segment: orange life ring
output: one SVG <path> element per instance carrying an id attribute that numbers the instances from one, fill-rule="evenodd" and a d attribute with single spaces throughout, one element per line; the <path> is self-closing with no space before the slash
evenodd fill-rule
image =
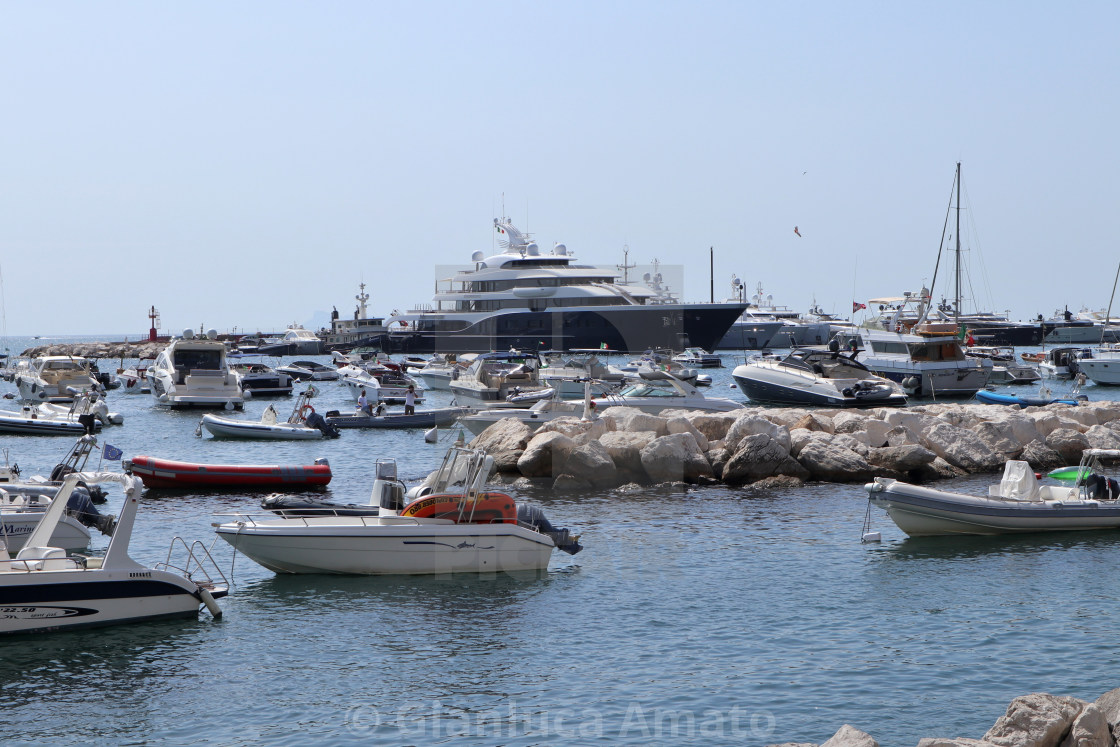
<path id="1" fill-rule="evenodd" d="M 447 494 L 428 496 L 414 501 L 402 510 L 401 516 L 420 518 L 433 518 L 450 519 L 458 523 L 517 523 L 517 511 L 515 502 L 509 495 L 496 493 L 480 493 L 474 501 L 465 501 L 461 494 Z"/>
<path id="2" fill-rule="evenodd" d="M 307 412 L 309 411 L 312 413 L 316 412 L 311 404 L 305 404 L 300 408 L 299 413 L 301 418 L 306 419 Z"/>

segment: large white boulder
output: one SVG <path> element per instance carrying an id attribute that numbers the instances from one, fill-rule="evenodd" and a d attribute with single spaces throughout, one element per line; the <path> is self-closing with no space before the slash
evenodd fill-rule
<path id="1" fill-rule="evenodd" d="M 810 473 L 812 479 L 834 482 L 860 482 L 869 480 L 874 476 L 875 468 L 857 453 L 847 448 L 818 440 L 815 440 L 803 447 L 796 460 Z"/>
<path id="2" fill-rule="evenodd" d="M 691 433 L 678 433 L 659 437 L 641 449 L 641 462 L 645 471 L 654 482 L 671 482 L 676 481 L 695 482 L 703 477 L 712 477 L 712 468 Z"/>
<path id="3" fill-rule="evenodd" d="M 668 434 L 667 425 L 667 419 L 656 415 L 652 415 L 633 407 L 616 407 L 605 408 L 600 417 L 606 421 L 608 430 L 637 432 L 635 431 L 653 431 L 660 435 Z"/>
<path id="4" fill-rule="evenodd" d="M 1010 703 L 1005 714 L 999 718 L 983 737 L 981 741 L 1002 747 L 1059 747 L 1063 738 L 1087 704 L 1079 699 L 1067 696 L 1055 696 L 1043 693 L 1034 693 L 1016 698 Z"/>
<path id="5" fill-rule="evenodd" d="M 532 431 L 526 424 L 515 418 L 503 418 L 487 428 L 470 442 L 470 446 L 482 449 L 494 459 L 495 468 L 502 473 L 516 471 L 518 461 L 532 435 Z"/>
<path id="6" fill-rule="evenodd" d="M 613 487 L 619 483 L 619 475 L 612 458 L 605 447 L 599 441 L 590 441 L 571 450 L 569 454 L 564 468 L 564 472 L 588 481 L 594 487 Z"/>
<path id="7" fill-rule="evenodd" d="M 1061 455 L 1064 460 L 1071 463 L 1077 463 L 1080 459 L 1083 451 L 1091 445 L 1086 435 L 1077 430 L 1070 428 L 1057 428 L 1046 435 L 1045 444 Z"/>
<path id="8" fill-rule="evenodd" d="M 709 441 L 706 436 L 695 427 L 687 418 L 677 415 L 669 418 L 668 417 L 667 426 L 668 433 L 691 433 L 695 439 L 701 451 L 706 452 L 709 450 Z"/>
<path id="9" fill-rule="evenodd" d="M 566 465 L 570 454 L 577 446 L 576 442 L 559 431 L 549 431 L 535 434 L 516 463 L 517 470 L 525 477 L 555 477 L 566 471 Z"/>
<path id="10" fill-rule="evenodd" d="M 728 431 L 723 440 L 725 447 L 730 450 L 735 450 L 742 439 L 747 436 L 761 433 L 768 435 L 775 440 L 780 442 L 788 449 L 791 443 L 788 429 L 772 422 L 766 418 L 756 414 L 747 414 L 737 419 Z"/>
<path id="11" fill-rule="evenodd" d="M 809 477 L 809 472 L 795 460 L 784 446 L 766 434 L 756 434 L 745 437 L 741 440 L 735 453 L 723 466 L 721 475 L 724 482 L 735 484 L 754 481 L 776 475 L 785 475 L 805 479 Z"/>
<path id="12" fill-rule="evenodd" d="M 920 433 L 921 444 L 948 462 L 970 473 L 998 471 L 1002 469 L 1005 459 L 990 446 L 969 430 L 942 422 Z"/>

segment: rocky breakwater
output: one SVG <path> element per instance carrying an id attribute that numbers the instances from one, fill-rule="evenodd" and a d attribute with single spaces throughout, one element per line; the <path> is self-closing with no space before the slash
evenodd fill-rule
<path id="1" fill-rule="evenodd" d="M 979 740 L 972 738 L 922 738 L 917 747 L 1115 747 L 1120 741 L 1120 688 L 1104 694 L 1092 703 L 1070 697 L 1036 693 L 1017 698 L 1011 702 L 1006 711 Z M 819 747 L 879 747 L 879 743 L 870 735 L 847 724 Z M 770 747 L 818 747 L 812 743 L 784 743 Z"/>
<path id="2" fill-rule="evenodd" d="M 166 342 L 144 342 L 135 343 L 125 342 L 95 342 L 50 344 L 29 348 L 20 355 L 27 357 L 34 357 L 54 355 L 67 355 L 78 356 L 90 359 L 137 358 L 153 358 L 167 346 Z"/>
<path id="3" fill-rule="evenodd" d="M 1060 404 L 1022 409 L 980 404 L 933 404 L 901 409 L 844 410 L 747 407 L 727 413 L 664 411 L 655 416 L 629 407 L 611 407 L 591 421 L 563 417 L 546 423 L 535 431 L 514 418 L 503 419 L 488 428 L 471 442 L 494 456 L 497 470 L 509 479 L 551 480 L 556 489 L 611 488 L 630 483 L 642 485 L 665 482 L 746 484 L 781 486 L 807 481 L 864 482 L 877 475 L 919 483 L 973 473 L 1000 471 L 1007 459 L 1023 459 L 1038 471 L 1077 462 L 1087 447 L 1120 449 L 1120 402 L 1100 402 L 1074 406 Z"/>

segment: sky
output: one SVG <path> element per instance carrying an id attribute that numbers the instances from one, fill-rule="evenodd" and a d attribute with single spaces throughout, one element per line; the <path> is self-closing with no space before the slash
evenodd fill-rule
<path id="1" fill-rule="evenodd" d="M 732 273 L 779 304 L 803 311 L 812 303 L 849 317 L 852 302 L 916 290 L 933 279 L 958 161 L 963 173 L 962 247 L 975 305 L 1025 319 L 1060 308 L 1107 307 L 1117 267 L 1118 141 L 1120 4 L 1016 2 L 439 2 L 0 2 L 0 273 L 3 279 L 3 334 L 147 334 L 149 306 L 161 312 L 161 330 L 279 331 L 291 323 L 315 323 L 334 306 L 352 316 L 359 282 L 367 284 L 370 311 L 381 316 L 431 301 L 437 267 L 469 263 L 472 252 L 496 249 L 493 220 L 504 212 L 547 249 L 560 240 L 581 263 L 600 265 L 657 260 L 683 274 L 682 298 L 700 301 L 730 296 Z M 952 294 L 945 258 L 934 294 Z"/>

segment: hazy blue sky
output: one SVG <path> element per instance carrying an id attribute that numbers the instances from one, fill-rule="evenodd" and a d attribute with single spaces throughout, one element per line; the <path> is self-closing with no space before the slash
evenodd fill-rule
<path id="1" fill-rule="evenodd" d="M 144 333 L 150 304 L 162 311 L 162 328 L 279 329 L 333 307 L 352 315 L 358 281 L 365 279 L 377 314 L 431 300 L 435 266 L 468 262 L 472 251 L 494 247 L 492 221 L 502 207 L 546 249 L 559 240 L 587 264 L 615 264 L 628 244 L 632 259 L 684 266 L 686 299 L 708 300 L 708 247 L 714 247 L 716 296 L 727 296 L 732 272 L 787 305 L 849 312 L 851 301 L 915 290 L 931 279 L 957 160 L 963 161 L 969 256 L 982 304 L 1024 318 L 1064 305 L 1106 307 L 1117 265 L 1119 5 L 1115 3 L 967 2 L 416 2 L 4 2 L 0 3 L 0 216 L 0 258 L 8 334 Z"/>

